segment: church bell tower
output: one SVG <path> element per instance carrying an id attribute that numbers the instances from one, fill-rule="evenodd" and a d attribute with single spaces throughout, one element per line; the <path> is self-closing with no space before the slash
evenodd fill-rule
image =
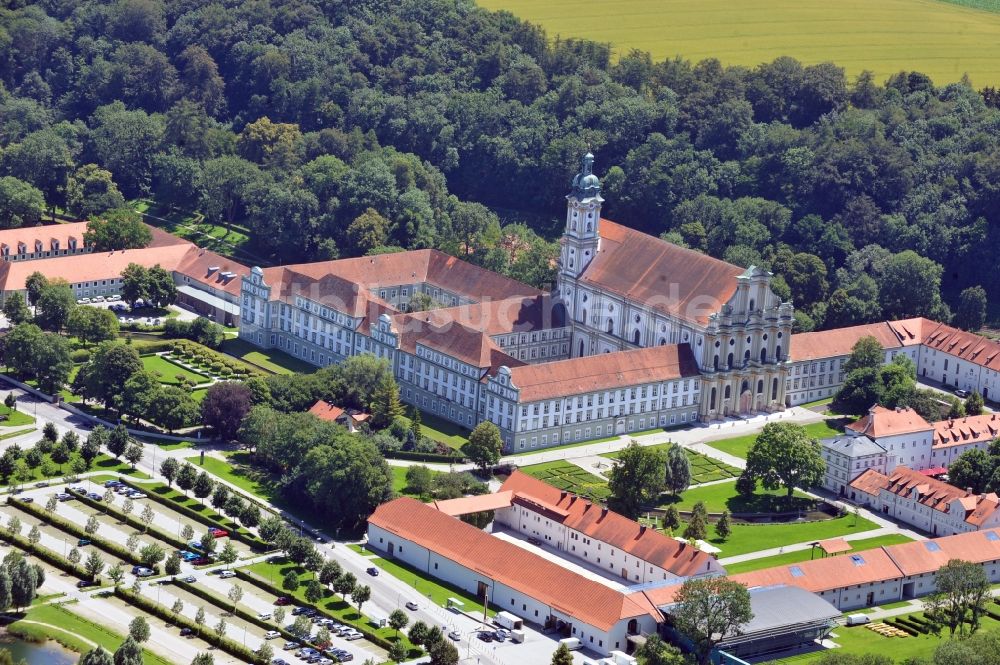
<path id="1" fill-rule="evenodd" d="M 565 231 L 561 241 L 560 271 L 563 276 L 575 279 L 579 277 L 598 251 L 600 242 L 599 227 L 602 199 L 600 193 L 601 184 L 599 179 L 593 172 L 594 155 L 588 152 L 583 158 L 580 172 L 573 178 L 571 191 L 567 196 L 567 214 Z"/>

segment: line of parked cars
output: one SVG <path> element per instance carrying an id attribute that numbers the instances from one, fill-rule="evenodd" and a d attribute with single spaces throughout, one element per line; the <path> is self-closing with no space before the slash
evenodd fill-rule
<path id="1" fill-rule="evenodd" d="M 97 295 L 92 298 L 88 297 L 81 298 L 77 300 L 77 304 L 89 304 L 93 303 L 116 302 L 121 300 L 120 295 L 116 294 L 110 294 L 112 295 L 105 296 Z"/>

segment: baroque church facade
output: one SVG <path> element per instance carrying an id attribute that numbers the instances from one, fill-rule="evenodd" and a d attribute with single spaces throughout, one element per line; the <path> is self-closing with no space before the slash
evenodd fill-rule
<path id="1" fill-rule="evenodd" d="M 690 344 L 702 378 L 700 418 L 704 420 L 782 409 L 784 404 L 793 318 L 792 303 L 783 303 L 770 287 L 771 273 L 755 267 L 744 269 L 601 218 L 601 180 L 593 173 L 593 155 L 587 154 L 567 196 L 567 212 L 554 297 L 565 305 L 572 328 L 571 357 L 579 357 L 673 344 Z"/>

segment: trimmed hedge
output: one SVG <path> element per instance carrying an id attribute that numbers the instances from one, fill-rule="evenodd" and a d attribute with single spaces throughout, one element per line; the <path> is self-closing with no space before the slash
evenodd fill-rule
<path id="1" fill-rule="evenodd" d="M 433 463 L 464 463 L 467 459 L 461 455 L 445 455 L 434 453 L 423 453 L 419 452 L 396 450 L 398 451 L 386 451 L 383 457 L 405 460 Z"/>
<path id="2" fill-rule="evenodd" d="M 884 620 L 885 623 L 915 637 L 920 635 L 919 631 L 903 623 L 898 619 L 889 618 Z"/>
<path id="3" fill-rule="evenodd" d="M 97 547 L 112 555 L 135 565 L 144 565 L 138 555 L 131 552 L 126 548 L 100 536 L 88 534 L 83 528 L 55 514 L 50 514 L 41 507 L 33 503 L 28 504 L 18 501 L 12 501 L 8 498 L 8 505 L 34 516 L 42 521 L 79 538 L 85 538 L 89 540 Z"/>
<path id="4" fill-rule="evenodd" d="M 224 529 L 229 532 L 232 539 L 245 543 L 255 551 L 262 552 L 271 551 L 273 548 L 241 527 L 229 527 L 171 499 L 160 495 L 150 486 L 145 486 L 137 484 L 124 477 L 119 477 L 120 481 L 127 486 L 148 494 L 148 499 L 153 500 L 174 510 L 195 521 L 212 528 Z"/>
<path id="5" fill-rule="evenodd" d="M 131 515 L 126 516 L 122 510 L 112 504 L 108 504 L 102 501 L 98 502 L 84 495 L 73 493 L 74 498 L 84 504 L 112 515 L 124 523 L 140 531 L 148 531 L 157 538 L 180 550 L 188 549 L 187 543 L 173 535 L 167 533 L 152 524 L 148 527 L 139 519 Z"/>
<path id="6" fill-rule="evenodd" d="M 313 604 L 301 600 L 301 604 L 312 608 L 325 617 L 346 625 L 350 625 L 363 634 L 366 640 L 386 650 L 390 649 L 393 643 L 375 634 L 366 626 L 359 622 L 354 622 L 336 617 Z M 277 596 L 286 596 L 287 592 L 266 581 L 251 575 L 237 568 L 236 572 L 237 578 L 252 584 L 265 591 Z"/>
<path id="7" fill-rule="evenodd" d="M 120 587 L 115 587 L 114 594 L 126 602 L 160 618 L 165 621 L 191 629 L 195 635 L 211 645 L 224 651 L 245 663 L 262 663 L 253 651 L 232 639 L 224 636 L 220 637 L 211 626 L 200 625 L 187 617 L 180 614 L 175 615 L 165 607 L 141 595 Z"/>
<path id="8" fill-rule="evenodd" d="M 315 643 L 297 637 L 280 625 L 271 624 L 258 618 L 256 614 L 249 612 L 238 606 L 233 611 L 231 601 L 207 590 L 202 587 L 179 580 L 175 580 L 174 584 L 189 593 L 203 599 L 224 610 L 246 621 L 266 630 L 277 630 L 286 641 L 296 641 L 317 648 Z"/>
<path id="9" fill-rule="evenodd" d="M 18 534 L 12 534 L 3 529 L 0 533 L 0 539 L 18 547 L 57 568 L 82 580 L 90 580 L 89 576 L 82 566 L 72 564 L 69 560 L 49 549 L 38 544 L 33 544 L 26 538 Z"/>

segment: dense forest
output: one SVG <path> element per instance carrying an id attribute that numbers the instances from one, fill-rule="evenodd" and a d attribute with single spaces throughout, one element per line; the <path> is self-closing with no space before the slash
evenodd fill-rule
<path id="1" fill-rule="evenodd" d="M 538 285 L 549 282 L 567 185 L 586 149 L 595 151 L 609 218 L 743 265 L 765 265 L 781 276 L 776 287 L 795 299 L 801 329 L 844 325 L 887 317 L 927 315 L 978 328 L 985 303 L 1000 300 L 1000 110 L 964 82 L 939 87 L 920 73 L 902 72 L 883 84 L 866 75 L 850 82 L 835 64 L 805 66 L 787 57 L 751 69 L 675 60 L 656 62 L 638 51 L 615 58 L 606 44 L 556 39 L 508 14 L 482 11 L 470 0 L 48 0 L 15 2 L 0 12 L 0 217 L 6 225 L 35 223 L 44 209 L 95 217 L 138 196 L 201 212 L 222 224 L 242 223 L 254 234 L 256 249 L 278 261 L 296 261 L 434 246 Z M 525 221 L 503 227 L 495 209 Z"/>

